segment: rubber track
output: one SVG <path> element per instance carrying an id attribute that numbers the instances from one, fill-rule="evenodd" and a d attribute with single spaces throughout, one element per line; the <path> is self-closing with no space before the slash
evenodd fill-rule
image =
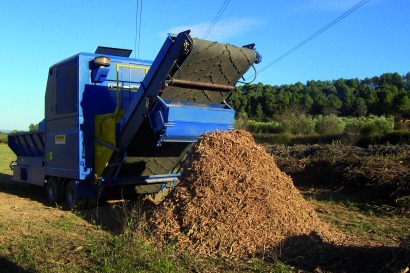
<path id="1" fill-rule="evenodd" d="M 193 46 L 189 55 L 179 69 L 172 77 L 175 79 L 234 86 L 237 82 L 256 60 L 256 55 L 254 50 L 232 46 L 227 44 L 222 44 L 199 39 L 193 39 Z M 160 97 L 164 99 L 210 103 L 221 103 L 226 96 L 228 91 L 216 91 L 203 88 L 199 89 L 188 88 L 173 86 L 169 86 Z"/>

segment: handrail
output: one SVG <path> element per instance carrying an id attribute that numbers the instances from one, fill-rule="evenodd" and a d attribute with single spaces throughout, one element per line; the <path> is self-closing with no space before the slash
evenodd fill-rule
<path id="1" fill-rule="evenodd" d="M 119 95 L 120 88 L 119 81 L 119 68 L 121 67 L 133 69 L 141 69 L 145 70 L 145 76 L 148 72 L 149 68 L 144 66 L 134 65 L 120 64 L 116 64 L 116 101 L 117 107 L 116 105 L 115 115 L 118 115 L 120 110 Z"/>

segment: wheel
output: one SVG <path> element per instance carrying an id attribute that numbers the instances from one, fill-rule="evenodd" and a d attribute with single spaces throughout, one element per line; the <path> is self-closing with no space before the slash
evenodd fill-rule
<path id="1" fill-rule="evenodd" d="M 76 183 L 78 183 L 77 181 L 72 180 L 68 182 L 66 189 L 66 204 L 68 209 L 71 210 L 81 210 L 85 208 L 87 199 L 86 197 L 79 197 L 78 195 L 78 191 Z"/>
<path id="2" fill-rule="evenodd" d="M 48 179 L 47 186 L 47 198 L 50 203 L 56 203 L 60 202 L 64 200 L 63 189 L 63 181 L 55 177 L 52 177 Z"/>

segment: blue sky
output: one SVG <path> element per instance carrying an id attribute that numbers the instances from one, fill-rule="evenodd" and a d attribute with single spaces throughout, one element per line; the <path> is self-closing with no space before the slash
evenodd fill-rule
<path id="1" fill-rule="evenodd" d="M 135 49 L 136 19 L 137 0 L 110 1 L 106 0 L 69 1 L 55 0 L 28 1 L 0 0 L 0 48 L 2 63 L 0 78 L 0 129 L 12 129 L 27 130 L 30 123 L 36 123 L 42 120 L 44 115 L 44 96 L 48 68 L 56 62 L 80 52 L 94 52 L 98 45 Z M 288 84 L 310 80 L 329 80 L 343 78 L 360 78 L 371 77 L 388 72 L 397 72 L 403 75 L 410 71 L 410 0 L 372 0 L 304 46 L 258 75 L 255 83 L 260 82 L 273 85 Z M 361 1 L 359 0 L 257 0 L 252 1 L 231 0 L 207 39 L 238 45 L 254 42 L 264 61 L 256 67 L 260 69 L 298 44 Z M 139 58 L 153 60 L 164 41 L 167 33 L 175 33 L 190 28 L 192 36 L 202 38 L 222 5 L 223 0 L 191 1 L 173 1 L 143 0 Z"/>

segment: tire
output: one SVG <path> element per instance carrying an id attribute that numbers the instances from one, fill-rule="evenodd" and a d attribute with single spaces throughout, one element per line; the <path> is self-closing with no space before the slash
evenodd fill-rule
<path id="1" fill-rule="evenodd" d="M 66 189 L 66 205 L 69 210 L 81 210 L 85 208 L 87 199 L 86 197 L 79 197 L 78 195 L 78 191 L 76 183 L 78 183 L 77 181 L 72 180 L 68 182 Z"/>
<path id="2" fill-rule="evenodd" d="M 52 177 L 48 179 L 46 191 L 47 191 L 47 199 L 50 203 L 54 204 L 59 202 L 64 201 L 63 188 L 63 181 L 55 177 Z"/>

